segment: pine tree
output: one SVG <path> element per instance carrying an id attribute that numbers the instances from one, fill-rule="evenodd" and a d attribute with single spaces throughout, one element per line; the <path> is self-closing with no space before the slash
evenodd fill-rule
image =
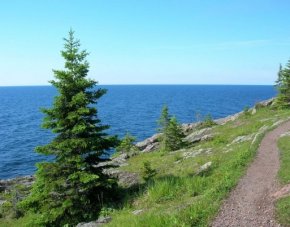
<path id="1" fill-rule="evenodd" d="M 158 122 L 160 127 L 159 127 L 158 131 L 161 133 L 160 140 L 161 147 L 161 151 L 166 152 L 176 150 L 181 148 L 184 144 L 182 140 L 184 137 L 183 131 L 176 118 L 169 115 L 168 107 L 165 105 L 162 110 L 160 118 Z"/>
<path id="2" fill-rule="evenodd" d="M 166 143 L 167 150 L 172 151 L 177 150 L 183 147 L 184 146 L 183 137 L 184 139 L 184 134 L 182 129 L 176 118 L 177 117 L 172 117 L 165 132 L 165 134 L 167 138 L 167 145 Z"/>
<path id="3" fill-rule="evenodd" d="M 97 110 L 95 105 L 100 97 L 106 93 L 106 89 L 95 89 L 97 82 L 86 77 L 90 68 L 86 58 L 88 54 L 85 50 L 80 50 L 80 42 L 74 38 L 74 32 L 70 31 L 67 39 L 65 39 L 64 50 L 60 52 L 65 61 L 65 70 L 54 70 L 55 80 L 49 81 L 58 91 L 59 95 L 55 97 L 53 105 L 50 109 L 41 109 L 45 115 L 43 128 L 49 129 L 57 135 L 49 144 L 35 148 L 37 152 L 44 155 L 49 155 L 54 157 L 53 161 L 49 162 L 42 162 L 37 164 L 36 181 L 33 186 L 30 196 L 21 203 L 20 206 L 34 215 L 33 224 L 39 226 L 62 226 L 66 224 L 73 225 L 78 223 L 96 218 L 107 195 L 113 190 L 116 183 L 114 179 L 110 179 L 107 175 L 103 174 L 103 167 L 98 167 L 99 163 L 105 161 L 101 157 L 110 149 L 115 147 L 117 143 L 117 137 L 108 136 L 104 131 L 110 127 L 106 125 L 102 125 L 97 116 Z"/>
<path id="4" fill-rule="evenodd" d="M 134 144 L 134 143 L 136 140 L 136 138 L 129 133 L 126 133 L 125 137 L 122 140 L 116 149 L 118 151 L 116 152 L 121 152 L 130 153 L 132 151 L 137 151 L 138 149 Z"/>
<path id="5" fill-rule="evenodd" d="M 276 87 L 278 91 L 278 93 L 276 101 L 276 105 L 280 108 L 288 108 L 290 105 L 290 60 L 289 60 L 285 68 L 281 68 L 283 67 L 280 65 L 278 73 L 278 77 L 276 81 Z"/>

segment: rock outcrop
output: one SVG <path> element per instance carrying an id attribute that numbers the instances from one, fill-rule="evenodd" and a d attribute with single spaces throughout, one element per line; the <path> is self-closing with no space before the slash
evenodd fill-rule
<path id="1" fill-rule="evenodd" d="M 184 138 L 184 141 L 190 143 L 201 142 L 199 141 L 209 140 L 213 138 L 212 129 L 213 128 L 203 128 L 205 129 L 198 130 L 193 132 Z"/>

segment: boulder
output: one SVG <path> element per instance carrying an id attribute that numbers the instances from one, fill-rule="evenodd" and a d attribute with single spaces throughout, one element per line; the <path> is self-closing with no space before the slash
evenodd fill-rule
<path id="1" fill-rule="evenodd" d="M 201 175 L 210 169 L 212 165 L 212 162 L 208 162 L 206 163 L 200 167 L 196 173 L 196 175 Z"/>
<path id="2" fill-rule="evenodd" d="M 109 216 L 105 217 L 100 217 L 98 220 L 86 223 L 82 222 L 84 223 L 80 223 L 75 227 L 98 227 L 110 222 L 113 219 Z"/>
<path id="3" fill-rule="evenodd" d="M 149 144 L 145 149 L 141 151 L 142 153 L 151 152 L 158 149 L 159 147 L 159 142 L 154 142 L 156 143 Z"/>
<path id="4" fill-rule="evenodd" d="M 197 123 L 185 123 L 181 125 L 182 127 L 183 132 L 186 134 L 187 134 L 192 131 L 198 126 L 200 125 L 200 122 L 195 122 Z"/>
<path id="5" fill-rule="evenodd" d="M 136 210 L 132 212 L 132 214 L 137 215 L 138 215 L 144 211 L 142 210 Z"/>
<path id="6" fill-rule="evenodd" d="M 152 137 L 148 138 L 143 141 L 136 143 L 136 147 L 138 147 L 141 151 L 145 149 L 146 149 L 146 147 L 154 143 L 158 142 L 158 138 L 159 138 L 161 134 L 159 132 L 158 134 L 154 134 Z"/>
<path id="7" fill-rule="evenodd" d="M 184 138 L 185 143 L 186 142 L 193 143 L 201 141 L 208 140 L 212 138 L 213 138 L 212 129 L 213 128 L 206 128 L 196 131 L 193 132 Z"/>

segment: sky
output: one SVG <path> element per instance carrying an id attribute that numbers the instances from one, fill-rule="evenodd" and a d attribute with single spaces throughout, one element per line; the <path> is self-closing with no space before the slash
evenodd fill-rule
<path id="1" fill-rule="evenodd" d="M 2 0 L 0 4 L 0 86 L 47 85 L 49 80 L 53 79 L 52 69 L 63 69 L 64 62 L 59 52 L 63 49 L 63 38 L 67 36 L 69 30 L 73 29 L 83 48 L 89 52 L 88 60 L 90 64 L 89 77 L 97 80 L 101 84 L 251 84 L 272 85 L 276 79 L 279 64 L 285 65 L 290 57 L 290 0 L 284 0 L 168 0 L 51 0 L 47 1 L 31 0 Z"/>

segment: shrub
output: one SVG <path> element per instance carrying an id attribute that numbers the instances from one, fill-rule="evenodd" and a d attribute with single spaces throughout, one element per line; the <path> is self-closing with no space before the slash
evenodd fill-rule
<path id="1" fill-rule="evenodd" d="M 145 161 L 143 164 L 143 168 L 142 177 L 146 182 L 152 179 L 157 173 L 156 169 L 155 169 L 151 167 L 151 163 L 149 161 Z"/>

